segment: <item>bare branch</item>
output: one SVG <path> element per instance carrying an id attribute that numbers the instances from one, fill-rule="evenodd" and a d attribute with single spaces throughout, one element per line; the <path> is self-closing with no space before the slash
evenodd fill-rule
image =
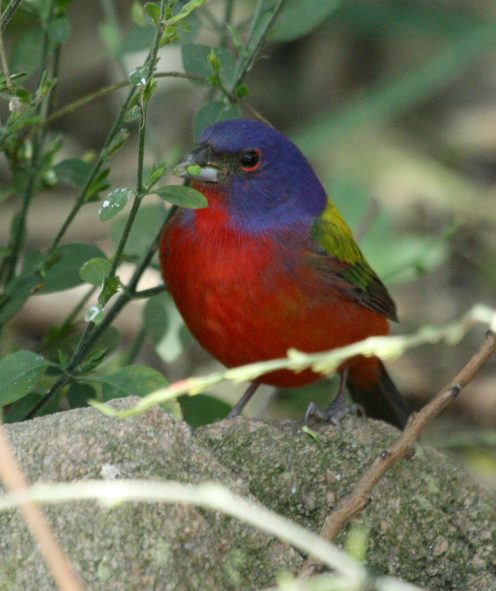
<path id="1" fill-rule="evenodd" d="M 321 531 L 320 536 L 328 541 L 333 541 L 342 528 L 358 513 L 364 510 L 369 503 L 372 490 L 385 474 L 389 470 L 401 460 L 412 456 L 415 451 L 415 444 L 425 427 L 455 399 L 463 388 L 472 381 L 480 370 L 496 352 L 496 335 L 491 331 L 487 331 L 485 340 L 480 348 L 450 383 L 439 392 L 432 400 L 417 413 L 413 414 L 401 435 L 398 439 L 389 449 L 382 452 L 358 481 L 351 493 L 342 500 L 334 511 L 327 516 Z M 310 556 L 305 563 L 300 573 L 300 578 L 309 578 L 313 573 L 318 562 Z"/>

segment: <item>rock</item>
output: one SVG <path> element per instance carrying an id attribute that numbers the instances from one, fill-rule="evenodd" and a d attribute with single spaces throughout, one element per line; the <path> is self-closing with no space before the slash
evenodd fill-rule
<path id="1" fill-rule="evenodd" d="M 216 480 L 245 497 L 256 498 L 270 508 L 317 532 L 331 507 L 348 491 L 369 462 L 397 436 L 397 431 L 381 422 L 348 417 L 338 429 L 324 425 L 317 427 L 317 442 L 293 423 L 270 423 L 241 419 L 209 425 L 192 434 L 189 428 L 157 409 L 135 418 L 120 420 L 107 418 L 94 409 L 79 409 L 5 427 L 28 481 L 68 481 L 99 478 L 133 478 L 197 483 Z M 296 572 L 304 560 L 299 553 L 280 541 L 224 515 L 185 505 L 130 503 L 107 509 L 91 501 L 46 507 L 46 513 L 58 537 L 90 591 L 123 591 L 252 590 L 272 585 L 277 574 L 285 570 Z M 375 489 L 370 507 L 352 523 L 368 531 L 366 557 L 368 569 L 379 574 L 392 574 L 435 590 L 496 589 L 496 512 L 494 498 L 470 480 L 464 472 L 441 453 L 421 447 L 414 458 L 395 467 Z M 18 513 L 0 513 L 0 591 L 42 591 L 56 589 Z M 130 406 L 132 398 L 114 402 L 120 408 Z M 349 526 L 337 540 L 343 544 L 349 534 Z"/>

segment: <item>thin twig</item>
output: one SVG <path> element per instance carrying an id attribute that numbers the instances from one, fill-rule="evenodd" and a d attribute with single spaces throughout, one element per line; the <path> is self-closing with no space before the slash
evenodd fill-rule
<path id="1" fill-rule="evenodd" d="M 30 164 L 28 170 L 28 179 L 23 192 L 21 205 L 9 244 L 10 255 L 3 260 L 0 270 L 0 276 L 3 280 L 5 287 L 15 275 L 25 237 L 27 216 L 36 188 L 36 182 L 40 173 L 40 162 L 42 158 L 44 145 L 46 137 L 46 130 L 42 130 L 34 139 Z M 50 35 L 45 30 L 41 55 L 41 65 L 39 85 L 41 89 L 48 67 L 50 52 Z M 45 119 L 50 108 L 55 85 L 48 90 L 44 99 L 37 105 L 35 113 Z M 59 51 L 56 47 L 51 66 L 50 79 L 56 80 L 59 66 Z M 55 0 L 51 0 L 47 20 L 50 24 L 55 16 Z"/>
<path id="2" fill-rule="evenodd" d="M 20 506 L 21 513 L 26 524 L 37 543 L 44 560 L 60 591 L 84 591 L 83 584 L 73 568 L 67 556 L 61 548 L 39 506 L 33 501 L 27 501 Z M 1 423 L 0 424 L 0 456 L 2 460 L 0 464 L 0 477 L 7 489 L 13 493 L 24 493 L 28 488 L 25 478 L 16 460 Z"/>
<path id="3" fill-rule="evenodd" d="M 243 80 L 253 64 L 268 35 L 280 12 L 286 0 L 278 0 L 264 26 L 263 30 L 259 30 L 260 23 L 262 19 L 263 13 L 266 8 L 264 5 L 264 0 L 259 0 L 254 15 L 246 46 L 250 53 L 244 56 L 242 54 L 234 77 L 234 81 L 230 87 L 233 92 Z"/>
<path id="4" fill-rule="evenodd" d="M 0 26 L 0 61 L 2 69 L 4 74 L 7 91 L 11 94 L 13 91 L 13 87 L 10 75 L 9 67 L 3 39 L 3 32 Z"/>
<path id="5" fill-rule="evenodd" d="M 417 413 L 413 414 L 401 435 L 398 439 L 389 449 L 382 452 L 358 481 L 351 493 L 342 500 L 334 511 L 328 515 L 320 533 L 321 538 L 332 542 L 345 525 L 358 513 L 364 510 L 369 503 L 372 490 L 385 474 L 389 470 L 401 460 L 410 457 L 414 454 L 415 444 L 425 427 L 452 402 L 466 385 L 472 381 L 480 370 L 491 358 L 496 352 L 496 334 L 489 330 L 480 348 L 454 378 L 450 384 L 445 387 L 426 405 Z M 304 564 L 300 574 L 300 578 L 309 578 L 313 573 L 318 562 L 310 556 Z"/>
<path id="6" fill-rule="evenodd" d="M 229 39 L 229 28 L 228 28 L 231 24 L 233 14 L 234 2 L 233 0 L 225 0 L 223 26 L 219 41 L 219 46 L 224 48 L 227 46 Z"/>
<path id="7" fill-rule="evenodd" d="M 161 228 L 148 250 L 143 259 L 135 270 L 127 286 L 123 288 L 122 292 L 112 305 L 102 322 L 97 327 L 93 322 L 88 324 L 74 352 L 65 369 L 65 374 L 60 376 L 54 383 L 47 392 L 27 414 L 23 419 L 26 420 L 33 418 L 44 405 L 54 396 L 56 392 L 70 381 L 70 375 L 84 360 L 91 349 L 126 305 L 133 299 L 140 296 L 140 292 L 136 291 L 137 286 L 143 274 L 148 267 L 156 251 L 162 230 Z M 178 206 L 172 206 L 168 212 L 164 224 L 165 225 L 175 212 Z"/>
<path id="8" fill-rule="evenodd" d="M 6 26 L 16 11 L 21 1 L 22 0 L 11 0 L 3 12 L 0 17 L 0 28 L 3 30 Z"/>
<path id="9" fill-rule="evenodd" d="M 123 80 L 99 89 L 98 90 L 83 96 L 66 105 L 52 114 L 45 120 L 34 125 L 31 130 L 35 130 L 39 127 L 48 125 L 64 116 L 73 112 L 91 102 L 118 90 L 128 87 L 130 84 L 129 80 Z M 181 72 L 172 71 L 168 72 L 159 72 L 154 75 L 157 78 L 171 77 L 206 82 L 206 78 L 198 75 L 183 73 Z"/>

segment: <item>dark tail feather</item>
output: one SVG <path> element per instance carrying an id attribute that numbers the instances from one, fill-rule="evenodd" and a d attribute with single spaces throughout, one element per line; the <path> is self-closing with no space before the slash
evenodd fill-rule
<path id="1" fill-rule="evenodd" d="M 401 429 L 405 426 L 411 411 L 389 376 L 383 364 L 379 361 L 380 365 L 379 372 L 379 378 L 373 386 L 368 386 L 365 388 L 354 384 L 352 371 L 350 375 L 347 383 L 352 399 L 364 409 L 366 416 L 385 421 Z"/>

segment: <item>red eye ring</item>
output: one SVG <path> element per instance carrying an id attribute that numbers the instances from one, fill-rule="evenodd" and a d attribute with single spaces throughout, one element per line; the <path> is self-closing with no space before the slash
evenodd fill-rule
<path id="1" fill-rule="evenodd" d="M 240 158 L 241 169 L 246 172 L 253 172 L 259 168 L 261 164 L 261 152 L 259 149 L 255 149 L 243 153 Z"/>

